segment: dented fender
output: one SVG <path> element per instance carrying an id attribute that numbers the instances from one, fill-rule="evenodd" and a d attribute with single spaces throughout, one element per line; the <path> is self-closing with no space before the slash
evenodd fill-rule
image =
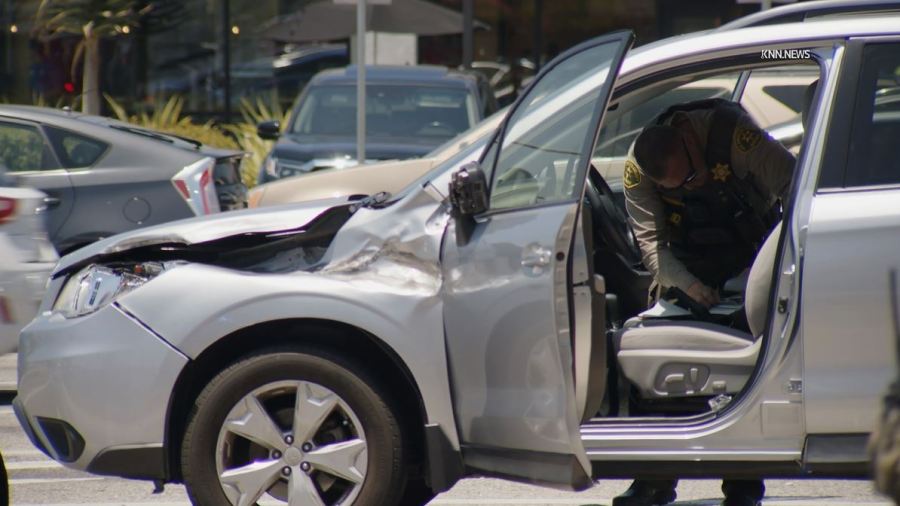
<path id="1" fill-rule="evenodd" d="M 453 415 L 444 339 L 440 245 L 449 216 L 444 205 L 426 192 L 418 192 L 409 198 L 384 209 L 357 209 L 335 234 L 327 250 L 315 264 L 287 272 L 269 272 L 264 262 L 244 269 L 191 261 L 174 267 L 117 300 L 119 305 L 188 357 L 195 359 L 218 340 L 239 330 L 270 321 L 308 318 L 338 322 L 359 328 L 377 337 L 404 362 L 421 392 L 429 392 L 423 399 L 428 424 L 440 424 L 454 449 L 460 448 Z M 273 259 L 278 265 L 283 267 L 283 259 Z"/>

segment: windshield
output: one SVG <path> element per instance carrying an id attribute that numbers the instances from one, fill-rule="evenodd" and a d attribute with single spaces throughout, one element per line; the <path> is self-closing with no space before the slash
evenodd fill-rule
<path id="1" fill-rule="evenodd" d="M 451 157 L 438 164 L 426 173 L 405 187 L 392 197 L 392 201 L 401 199 L 412 191 L 449 173 L 456 170 L 464 164 L 470 161 L 477 161 L 487 142 L 493 134 L 493 130 L 490 130 Z M 447 188 L 440 184 L 435 184 L 441 192 L 446 193 Z"/>
<path id="2" fill-rule="evenodd" d="M 510 107 L 506 106 L 480 122 L 476 125 L 439 146 L 423 157 L 428 158 L 434 158 L 439 162 L 457 153 L 482 137 L 487 133 L 495 131 L 508 111 Z"/>
<path id="3" fill-rule="evenodd" d="M 428 86 L 388 85 L 367 85 L 366 90 L 366 133 L 368 137 L 448 139 L 470 128 L 477 119 L 477 108 L 473 96 L 463 89 Z M 297 134 L 351 137 L 356 136 L 356 85 L 330 85 L 312 88 L 305 98 L 294 118 L 290 131 Z"/>

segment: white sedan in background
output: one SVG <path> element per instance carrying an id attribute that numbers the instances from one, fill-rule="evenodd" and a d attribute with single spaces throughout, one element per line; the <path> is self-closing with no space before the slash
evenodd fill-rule
<path id="1" fill-rule="evenodd" d="M 18 335 L 21 328 L 35 317 L 50 273 L 59 258 L 48 239 L 43 213 L 45 193 L 32 189 L 0 186 L 0 353 L 8 353 L 16 350 L 18 343 Z"/>

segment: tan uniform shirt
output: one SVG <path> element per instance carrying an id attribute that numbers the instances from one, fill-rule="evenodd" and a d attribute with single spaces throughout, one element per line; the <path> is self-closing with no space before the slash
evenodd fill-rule
<path id="1" fill-rule="evenodd" d="M 625 186 L 626 208 L 632 220 L 633 229 L 641 251 L 644 265 L 652 273 L 659 284 L 664 287 L 676 287 L 686 291 L 697 280 L 668 247 L 667 219 L 664 204 L 654 182 L 642 173 L 634 157 L 632 144 L 626 163 Z M 769 205 L 774 204 L 777 198 L 784 198 L 791 181 L 795 159 L 791 153 L 757 126 L 749 116 L 743 114 L 737 122 L 731 148 L 731 167 L 736 177 L 744 178 L 751 173 L 762 192 L 770 195 Z M 701 153 L 706 153 L 706 142 L 713 113 L 712 109 L 676 112 L 665 123 L 677 127 L 687 120 L 696 133 Z"/>

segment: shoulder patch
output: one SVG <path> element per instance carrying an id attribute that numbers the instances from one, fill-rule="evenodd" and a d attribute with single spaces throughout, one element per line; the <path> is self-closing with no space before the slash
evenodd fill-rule
<path id="1" fill-rule="evenodd" d="M 735 128 L 734 140 L 733 141 L 739 152 L 746 153 L 752 150 L 758 146 L 762 139 L 762 134 L 760 130 L 756 128 L 751 128 L 743 126 Z"/>
<path id="2" fill-rule="evenodd" d="M 641 182 L 641 172 L 637 165 L 630 160 L 626 160 L 625 164 L 623 181 L 625 189 L 631 189 L 637 187 Z"/>

